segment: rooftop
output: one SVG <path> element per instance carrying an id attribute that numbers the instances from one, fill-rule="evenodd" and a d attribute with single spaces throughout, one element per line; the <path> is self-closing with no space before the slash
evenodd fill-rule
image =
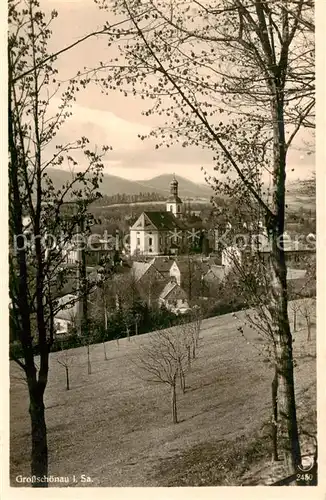
<path id="1" fill-rule="evenodd" d="M 134 275 L 136 281 L 139 281 L 146 272 L 151 266 L 153 263 L 154 258 L 152 261 L 148 262 L 142 262 L 134 261 L 132 265 L 132 268 Z"/>
<path id="2" fill-rule="evenodd" d="M 171 231 L 175 230 L 181 230 L 186 229 L 184 225 L 181 221 L 176 218 L 172 212 L 162 211 L 158 212 L 152 211 L 144 212 L 144 213 L 158 230 L 167 230 Z"/>
<path id="3" fill-rule="evenodd" d="M 163 290 L 160 295 L 160 298 L 165 299 L 172 291 L 175 287 L 178 287 L 178 285 L 176 282 L 170 281 L 165 285 L 165 286 Z"/>
<path id="4" fill-rule="evenodd" d="M 174 262 L 174 260 L 169 258 L 165 256 L 161 256 L 163 257 L 156 257 L 151 261 L 153 266 L 161 273 L 167 273 L 171 270 L 170 269 Z"/>

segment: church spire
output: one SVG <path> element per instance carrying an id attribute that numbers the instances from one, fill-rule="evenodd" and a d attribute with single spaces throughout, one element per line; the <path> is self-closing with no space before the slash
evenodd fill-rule
<path id="1" fill-rule="evenodd" d="M 178 194 L 178 182 L 175 176 L 175 174 L 173 174 L 173 178 L 171 182 L 170 183 L 170 195 L 167 201 L 167 211 L 171 212 L 177 217 L 181 215 L 182 210 L 181 208 L 182 202 Z"/>
<path id="2" fill-rule="evenodd" d="M 178 197 L 178 181 L 176 179 L 175 174 L 173 174 L 173 178 L 171 182 L 170 183 L 170 194 L 176 197 Z"/>

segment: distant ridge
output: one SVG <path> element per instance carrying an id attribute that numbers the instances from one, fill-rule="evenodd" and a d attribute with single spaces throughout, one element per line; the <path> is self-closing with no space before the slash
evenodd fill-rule
<path id="1" fill-rule="evenodd" d="M 104 174 L 102 183 L 100 185 L 100 192 L 104 195 L 110 196 L 124 193 L 130 195 L 135 195 L 143 192 L 153 192 L 161 194 L 166 197 L 169 192 L 169 185 L 172 179 L 172 174 L 163 174 L 147 180 L 129 180 L 121 177 L 108 174 Z M 299 180 L 287 183 L 287 190 L 286 199 L 288 205 L 297 207 L 300 204 L 315 206 L 315 179 L 308 179 L 303 181 Z M 189 198 L 209 200 L 214 193 L 212 189 L 207 185 L 203 184 L 197 184 L 181 176 L 176 176 L 179 183 L 179 196 L 184 199 Z M 48 168 L 47 173 L 58 190 L 66 182 L 71 181 L 72 177 L 70 172 L 66 170 Z"/>
<path id="2" fill-rule="evenodd" d="M 139 180 L 135 181 L 108 174 L 104 174 L 102 182 L 100 185 L 100 192 L 104 195 L 111 196 L 120 193 L 131 194 L 138 194 L 141 192 L 156 192 L 166 196 L 169 192 L 169 185 L 173 176 L 169 174 L 160 175 L 148 180 Z M 181 197 L 205 198 L 209 199 L 213 192 L 211 188 L 203 184 L 197 184 L 181 176 L 176 176 L 179 183 L 179 193 Z M 66 170 L 48 168 L 47 172 L 57 190 L 65 183 L 72 179 L 71 173 Z"/>

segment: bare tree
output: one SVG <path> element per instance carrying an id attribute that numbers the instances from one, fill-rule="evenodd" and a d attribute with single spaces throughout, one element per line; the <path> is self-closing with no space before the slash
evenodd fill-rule
<path id="1" fill-rule="evenodd" d="M 184 369 L 185 351 L 182 339 L 177 328 L 168 328 L 170 329 L 160 331 L 153 334 L 147 339 L 148 343 L 140 345 L 137 356 L 136 363 L 141 372 L 145 374 L 144 379 L 153 383 L 160 383 L 168 385 L 171 391 L 171 401 L 172 419 L 173 423 L 178 423 L 177 400 L 177 393 L 176 389 L 177 377 L 179 373 L 184 373 Z M 181 385 L 182 383 L 182 374 L 181 376 Z"/>
<path id="2" fill-rule="evenodd" d="M 298 286 L 297 280 L 290 281 L 288 288 L 290 301 L 289 306 L 293 314 L 293 327 L 294 333 L 297 329 L 297 325 L 298 313 L 302 312 L 302 305 L 309 316 L 309 309 L 313 310 L 316 292 L 316 260 L 315 255 L 312 255 L 302 260 L 304 261 L 300 264 L 305 268 L 306 272 L 303 283 L 301 279 Z M 305 313 L 302 314 L 305 318 Z M 308 323 L 307 326 L 309 335 Z"/>
<path id="3" fill-rule="evenodd" d="M 308 299 L 303 299 L 300 304 L 299 311 L 302 315 L 305 321 L 307 329 L 307 341 L 310 342 L 311 340 L 311 335 L 312 319 L 315 315 L 316 309 L 316 300 L 312 298 L 306 298 Z"/>
<path id="4" fill-rule="evenodd" d="M 296 411 L 293 370 L 292 339 L 289 323 L 285 257 L 283 241 L 285 214 L 285 186 L 288 152 L 301 127 L 314 127 L 314 61 L 313 6 L 310 0 L 251 1 L 235 0 L 215 0 L 209 4 L 193 0 L 175 3 L 161 0 L 141 1 L 118 0 L 113 4 L 104 0 L 101 5 L 120 15 L 129 16 L 131 28 L 118 31 L 122 60 L 116 71 L 102 78 L 96 77 L 100 84 L 109 88 L 118 88 L 127 95 L 141 93 L 144 98 L 153 99 L 153 104 L 144 112 L 148 116 L 155 113 L 166 116 L 166 123 L 149 135 L 157 139 L 156 147 L 178 143 L 185 147 L 202 147 L 211 152 L 219 177 L 210 178 L 217 190 L 233 195 L 244 192 L 257 203 L 264 219 L 271 249 L 268 268 L 270 277 L 269 298 L 276 338 L 279 379 L 279 408 L 282 421 L 287 430 L 287 438 L 284 442 L 284 453 L 289 472 L 295 472 L 301 458 Z M 270 178 L 270 189 L 265 193 L 265 176 Z M 114 84 L 114 77 L 118 77 L 118 85 Z M 118 39 L 113 36 L 109 42 L 114 42 Z"/>
<path id="5" fill-rule="evenodd" d="M 298 313 L 300 310 L 300 303 L 296 300 L 292 300 L 289 304 L 291 310 L 293 315 L 293 332 L 296 332 L 297 330 L 297 317 Z"/>
<path id="6" fill-rule="evenodd" d="M 73 362 L 73 358 L 71 354 L 71 350 L 69 349 L 64 349 L 58 353 L 57 362 L 65 369 L 66 381 L 66 390 L 70 390 L 70 385 L 69 370 Z"/>
<path id="7" fill-rule="evenodd" d="M 192 314 L 193 320 L 195 327 L 195 347 L 197 348 L 199 344 L 200 333 L 202 322 L 202 311 L 200 306 L 199 305 L 195 305 L 192 309 Z"/>
<path id="8" fill-rule="evenodd" d="M 84 137 L 75 142 L 61 145 L 56 142 L 56 134 L 71 113 L 69 108 L 75 97 L 76 88 L 72 82 L 62 91 L 61 100 L 56 112 L 51 114 L 52 97 L 59 97 L 61 89 L 57 86 L 56 79 L 55 57 L 50 57 L 47 52 L 47 46 L 51 33 L 50 26 L 57 13 L 53 11 L 50 19 L 46 19 L 36 0 L 29 0 L 23 4 L 9 0 L 8 66 L 8 127 L 9 149 L 9 221 L 10 249 L 9 254 L 11 311 L 13 316 L 15 333 L 21 345 L 23 356 L 19 359 L 11 352 L 11 356 L 25 372 L 28 387 L 32 445 L 31 466 L 32 486 L 47 487 L 48 483 L 39 479 L 48 475 L 48 449 L 45 417 L 44 394 L 48 382 L 49 355 L 54 335 L 54 317 L 61 307 L 58 301 L 58 291 L 68 280 L 69 273 L 65 265 L 62 249 L 65 244 L 70 241 L 82 220 L 87 230 L 91 218 L 88 214 L 88 206 L 97 196 L 102 166 L 100 154 L 88 150 L 88 140 Z M 60 188 L 56 189 L 48 172 L 48 167 L 59 167 L 65 161 L 72 169 L 72 179 Z M 66 202 L 73 199 L 78 208 L 77 215 L 69 217 L 65 216 Z M 81 173 L 74 174 L 73 169 L 79 163 L 75 157 L 80 152 L 86 161 L 86 169 Z M 34 354 L 40 355 L 40 366 L 35 365 Z"/>
<path id="9" fill-rule="evenodd" d="M 184 394 L 186 390 L 186 377 L 185 379 L 186 368 L 183 361 L 186 356 L 187 360 L 187 370 L 191 369 L 191 352 L 194 340 L 194 334 L 193 325 L 187 322 L 183 322 L 176 327 L 175 327 L 179 333 L 180 341 L 184 349 L 184 353 L 180 352 L 179 361 L 178 359 L 179 364 L 179 368 L 180 386 Z"/>
<path id="10" fill-rule="evenodd" d="M 92 374 L 91 351 L 92 339 L 92 335 L 89 326 L 89 322 L 86 330 L 85 322 L 84 325 L 82 336 L 81 335 L 82 342 L 86 349 L 87 369 L 88 376 Z"/>

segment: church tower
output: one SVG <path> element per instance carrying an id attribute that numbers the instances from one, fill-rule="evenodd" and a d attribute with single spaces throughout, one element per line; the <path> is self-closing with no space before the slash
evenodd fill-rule
<path id="1" fill-rule="evenodd" d="M 170 194 L 167 200 L 166 205 L 166 210 L 173 213 L 176 217 L 180 217 L 182 212 L 182 202 L 178 195 L 178 182 L 175 177 L 175 175 L 174 174 L 173 179 L 170 183 Z"/>

